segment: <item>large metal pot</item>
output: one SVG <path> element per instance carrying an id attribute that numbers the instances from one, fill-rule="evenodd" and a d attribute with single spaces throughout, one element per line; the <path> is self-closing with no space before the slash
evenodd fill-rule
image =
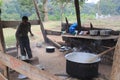
<path id="1" fill-rule="evenodd" d="M 82 52 L 71 52 L 73 53 L 68 53 L 70 54 L 65 55 L 66 61 L 66 71 L 70 76 L 75 77 L 81 79 L 91 79 L 98 76 L 98 65 L 100 61 L 100 58 L 98 58 L 95 60 L 91 62 L 88 62 L 89 59 L 94 57 L 97 55 L 94 54 Z"/>

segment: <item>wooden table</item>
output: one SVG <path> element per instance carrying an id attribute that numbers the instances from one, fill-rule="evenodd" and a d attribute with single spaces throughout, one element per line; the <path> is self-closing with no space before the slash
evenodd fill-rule
<path id="1" fill-rule="evenodd" d="M 118 39 L 119 37 L 119 35 L 115 35 L 105 36 L 96 36 L 84 35 L 78 35 L 74 36 L 76 35 L 67 34 L 63 34 L 62 37 L 75 38 L 79 38 L 88 39 L 101 40 L 105 40 L 114 39 Z"/>

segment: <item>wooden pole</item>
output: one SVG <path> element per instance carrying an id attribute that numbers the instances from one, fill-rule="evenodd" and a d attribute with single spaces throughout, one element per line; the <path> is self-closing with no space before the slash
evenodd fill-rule
<path id="1" fill-rule="evenodd" d="M 111 74 L 110 80 L 120 80 L 120 35 L 117 43 L 115 49 L 113 60 L 113 62 Z"/>
<path id="2" fill-rule="evenodd" d="M 3 52 L 5 52 L 5 43 L 3 33 L 3 29 L 1 25 L 0 27 L 0 50 Z"/>
<path id="3" fill-rule="evenodd" d="M 80 13 L 79 0 L 74 0 L 74 2 L 76 13 L 77 21 L 78 25 L 77 30 L 80 30 L 81 26 L 81 24 Z"/>
<path id="4" fill-rule="evenodd" d="M 36 11 L 39 21 L 41 27 L 40 27 L 43 35 L 44 41 L 47 42 L 47 39 L 45 30 L 41 19 L 39 10 L 37 5 L 36 0 L 33 0 L 33 1 Z"/>
<path id="5" fill-rule="evenodd" d="M 66 23 L 66 31 L 68 34 L 69 30 L 69 23 L 67 17 L 65 17 Z"/>
<path id="6" fill-rule="evenodd" d="M 0 25 L 0 50 L 5 53 L 5 43 L 4 38 L 2 25 Z M 9 75 L 8 67 L 4 66 L 6 65 L 1 64 L 0 67 L 2 66 L 3 71 L 3 75 L 7 78 L 8 78 L 8 80 L 9 80 Z"/>

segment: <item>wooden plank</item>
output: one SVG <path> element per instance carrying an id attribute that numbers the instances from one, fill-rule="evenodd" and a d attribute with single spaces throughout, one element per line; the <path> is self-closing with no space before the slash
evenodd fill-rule
<path id="1" fill-rule="evenodd" d="M 61 35 L 61 31 L 57 31 L 49 30 L 45 30 L 46 34 L 49 35 Z"/>
<path id="2" fill-rule="evenodd" d="M 4 28 L 8 28 L 9 27 L 13 28 L 19 25 L 21 21 L 1 21 L 1 23 L 3 27 Z M 29 20 L 29 21 L 32 25 L 36 25 L 40 23 L 39 22 L 38 20 Z"/>
<path id="3" fill-rule="evenodd" d="M 3 30 L 2 26 L 0 26 L 0 50 L 3 52 L 5 52 L 5 43 L 4 39 Z"/>
<path id="4" fill-rule="evenodd" d="M 112 67 L 111 76 L 110 80 L 120 80 L 120 36 L 116 45 L 113 59 L 113 63 Z"/>
<path id="5" fill-rule="evenodd" d="M 118 35 L 114 35 L 106 36 L 96 36 L 84 35 L 86 36 L 82 35 L 76 35 L 78 36 L 68 34 L 65 34 L 61 36 L 63 37 L 76 38 L 91 39 L 97 40 L 101 40 L 114 39 L 118 39 L 120 37 Z"/>
<path id="6" fill-rule="evenodd" d="M 66 41 L 63 41 L 61 35 L 60 36 L 56 35 L 47 35 L 47 39 L 48 38 L 54 41 L 59 42 L 63 42 L 64 43 Z"/>
<path id="7" fill-rule="evenodd" d="M 26 76 L 32 80 L 62 80 L 60 79 L 52 74 L 51 74 L 46 71 L 41 70 L 37 68 L 36 67 L 31 65 L 27 63 L 17 59 L 9 55 L 5 54 L 1 52 L 0 53 L 0 60 L 3 64 L 16 71 Z"/>
<path id="8" fill-rule="evenodd" d="M 4 39 L 3 30 L 2 26 L 0 26 L 0 50 L 3 52 L 5 52 L 5 43 Z M 1 64 L 0 63 L 0 67 L 3 71 L 3 75 L 8 78 L 9 78 L 8 71 L 7 67 L 5 65 Z"/>
<path id="9" fill-rule="evenodd" d="M 48 41 L 50 41 L 53 45 L 59 49 L 61 46 L 60 44 L 53 40 L 48 37 L 47 36 Z"/>
<path id="10" fill-rule="evenodd" d="M 8 80 L 1 72 L 0 74 L 0 80 Z"/>
<path id="11" fill-rule="evenodd" d="M 8 69 L 8 67 L 4 65 L 4 64 L 0 62 L 0 66 L 1 72 L 4 76 L 4 77 L 9 78 Z"/>

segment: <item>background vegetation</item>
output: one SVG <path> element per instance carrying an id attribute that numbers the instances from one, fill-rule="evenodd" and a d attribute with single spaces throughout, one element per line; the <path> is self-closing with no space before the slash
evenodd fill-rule
<path id="1" fill-rule="evenodd" d="M 89 23 L 92 22 L 95 27 L 110 28 L 114 29 L 119 30 L 120 25 L 119 20 L 120 20 L 119 17 L 118 17 L 120 14 L 120 1 L 118 0 L 100 0 L 97 4 L 89 3 L 85 3 L 85 0 L 79 0 L 80 2 L 81 15 L 82 25 L 85 26 L 89 26 Z M 76 17 L 74 4 L 73 0 L 37 0 L 37 4 L 39 7 L 40 14 L 44 24 L 45 28 L 50 29 L 56 27 L 57 30 L 60 30 L 60 20 L 61 20 L 65 21 L 65 17 L 67 17 L 70 23 L 76 22 Z M 0 5 L 2 13 L 1 16 L 1 20 L 7 21 L 10 20 L 21 20 L 21 17 L 24 15 L 28 16 L 30 20 L 34 20 L 38 19 L 36 14 L 34 6 L 32 0 L 0 0 Z M 7 46 L 15 44 L 15 39 L 14 35 L 15 33 L 15 29 L 4 29 L 4 32 L 6 44 Z M 39 26 L 33 25 L 32 30 L 33 30 L 35 34 L 38 34 L 40 30 Z M 96 12 L 100 16 L 102 17 L 100 19 L 96 19 Z M 48 20 L 45 19 L 45 16 L 49 17 L 48 18 Z M 112 16 L 117 16 L 117 17 L 112 18 Z M 105 18 L 108 17 L 108 14 L 110 18 Z M 46 13 L 48 14 L 45 14 Z M 46 21 L 48 22 L 45 22 Z M 9 34 L 11 35 L 8 35 Z"/>

